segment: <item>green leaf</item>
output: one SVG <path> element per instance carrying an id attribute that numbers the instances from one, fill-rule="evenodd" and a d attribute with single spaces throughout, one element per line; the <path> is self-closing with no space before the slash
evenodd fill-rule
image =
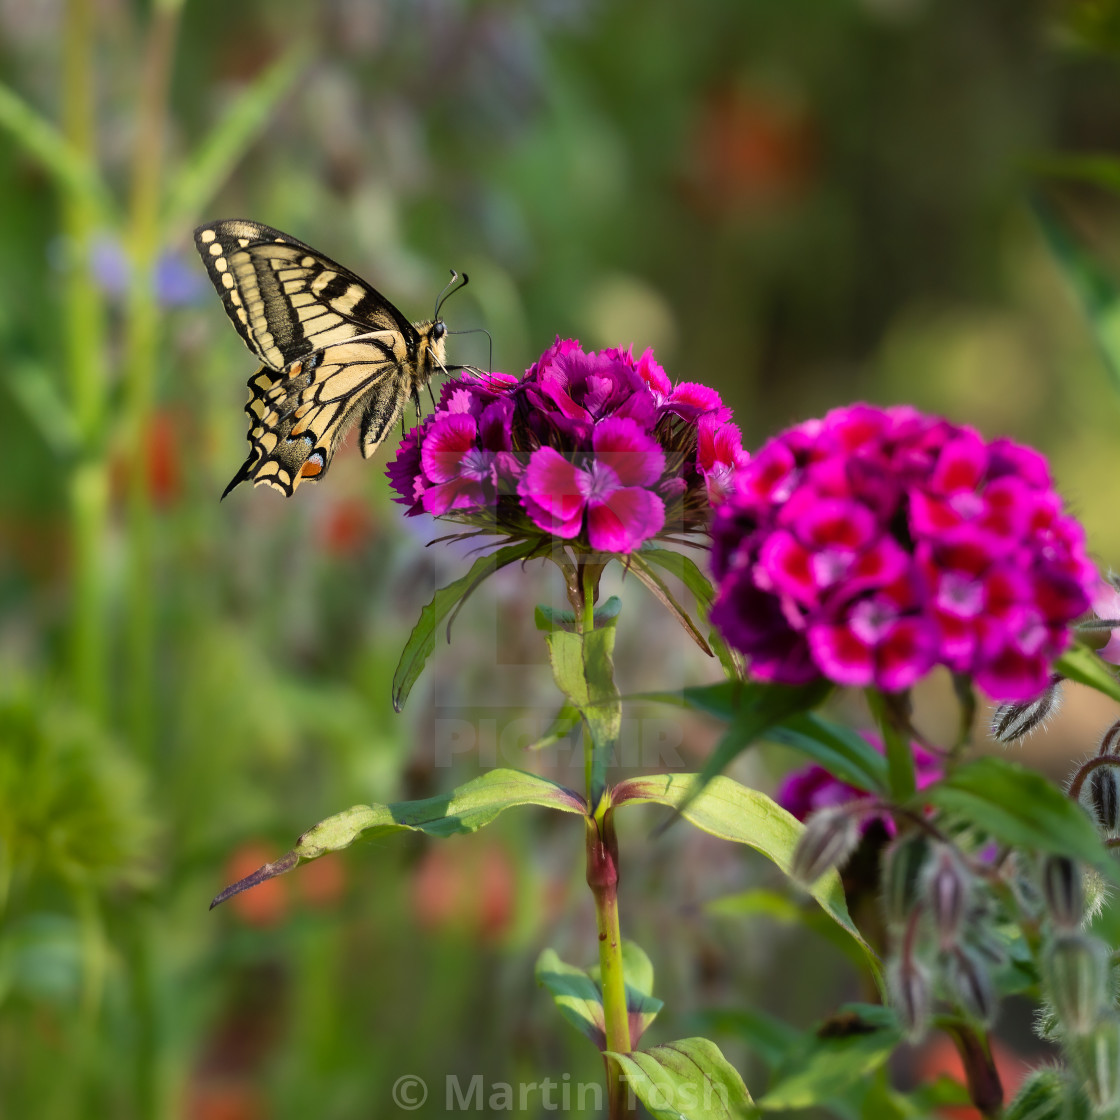
<path id="1" fill-rule="evenodd" d="M 600 989 L 587 971 L 563 962 L 552 948 L 545 948 L 538 958 L 535 969 L 537 983 L 548 989 L 563 1017 L 602 1051 L 605 1044 L 605 1020 Z"/>
<path id="2" fill-rule="evenodd" d="M 479 584 L 502 568 L 519 560 L 528 559 L 540 545 L 538 541 L 524 541 L 504 547 L 477 560 L 466 574 L 451 584 L 436 591 L 431 601 L 422 609 L 420 618 L 407 640 L 395 673 L 392 688 L 393 703 L 396 711 L 401 711 L 411 690 L 435 648 L 435 634 L 438 627 Z"/>
<path id="3" fill-rule="evenodd" d="M 635 942 L 628 940 L 623 940 L 621 947 L 624 974 L 627 986 L 642 994 L 652 995 L 654 988 L 654 970 L 651 960 L 642 948 Z"/>
<path id="4" fill-rule="evenodd" d="M 984 757 L 960 767 L 942 781 L 920 792 L 920 801 L 961 817 L 984 833 L 1005 844 L 1030 850 L 1063 854 L 1093 866 L 1115 881 L 1120 879 L 1115 859 L 1104 846 L 1096 829 L 1085 812 L 1043 776 L 1020 765 L 997 757 Z"/>
<path id="5" fill-rule="evenodd" d="M 729 680 L 706 686 L 691 686 L 675 691 L 657 691 L 635 694 L 629 699 L 659 702 L 702 712 L 728 722 L 733 718 L 742 697 L 759 686 L 735 680 Z"/>
<path id="6" fill-rule="evenodd" d="M 873 792 L 885 792 L 888 784 L 887 760 L 859 733 L 813 713 L 804 713 L 787 720 L 766 733 L 765 738 L 769 741 L 796 749 L 824 767 L 837 778 L 858 788 Z"/>
<path id="7" fill-rule="evenodd" d="M 539 956 L 535 971 L 537 982 L 549 990 L 562 1015 L 600 1050 L 605 1048 L 605 1022 L 598 968 L 584 970 L 561 961 L 553 949 L 545 949 Z M 631 1039 L 636 1043 L 664 1005 L 652 996 L 652 968 L 646 955 L 636 944 L 625 940 L 622 945 L 627 1004 Z"/>
<path id="8" fill-rule="evenodd" d="M 802 1044 L 789 1050 L 768 1091 L 758 1102 L 761 1108 L 771 1110 L 800 1109 L 828 1103 L 884 1065 L 903 1037 L 892 1012 L 882 1006 L 853 1004 L 842 1007 L 839 1015 L 821 1025 L 817 1031 L 802 1036 Z"/>
<path id="9" fill-rule="evenodd" d="M 112 197 L 96 168 L 76 149 L 59 129 L 6 85 L 0 84 L 0 128 L 6 129 L 17 143 L 38 160 L 60 189 L 92 205 L 96 212 L 96 223 L 108 228 L 116 224 Z"/>
<path id="10" fill-rule="evenodd" d="M 611 797 L 614 807 L 630 803 L 657 803 L 679 809 L 684 818 L 703 831 L 728 841 L 745 844 L 764 855 L 789 875 L 793 854 L 805 826 L 765 794 L 748 788 L 726 777 L 716 777 L 697 795 L 693 794 L 696 776 L 688 774 L 666 774 L 629 779 L 612 788 Z M 879 976 L 876 957 L 851 920 L 839 875 L 833 869 L 815 882 L 809 892 L 828 916 L 857 942 L 878 982 Z"/>
<path id="11" fill-rule="evenodd" d="M 752 683 L 736 688 L 737 682 L 725 682 L 720 687 L 731 687 L 736 706 L 730 725 L 696 778 L 696 786 L 681 803 L 681 811 L 695 797 L 742 752 L 765 735 L 778 724 L 786 722 L 797 715 L 811 711 L 826 699 L 833 687 L 824 680 L 798 686 Z"/>
<path id="12" fill-rule="evenodd" d="M 1064 654 L 1055 664 L 1055 670 L 1069 679 L 1098 691 L 1120 703 L 1120 684 L 1112 668 L 1099 657 L 1094 651 L 1083 645 L 1075 645 Z"/>
<path id="13" fill-rule="evenodd" d="M 1092 334 L 1110 377 L 1114 390 L 1120 392 L 1120 288 L 1099 263 L 1078 241 L 1051 206 L 1037 196 L 1033 201 L 1033 211 L 1052 254 L 1074 292 L 1089 322 Z"/>
<path id="14" fill-rule="evenodd" d="M 727 1061 L 714 1043 L 704 1038 L 689 1038 L 661 1045 L 646 1051 L 633 1051 L 627 1055 L 606 1051 L 606 1056 L 618 1064 L 630 1089 L 657 1120 L 730 1120 L 748 1115 L 752 1104 L 750 1095 L 740 1075 Z"/>
<path id="15" fill-rule="evenodd" d="M 472 780 L 448 794 L 417 801 L 355 806 L 320 822 L 300 836 L 295 847 L 278 860 L 264 866 L 221 892 L 211 904 L 211 909 L 238 893 L 294 868 L 298 864 L 347 847 L 359 838 L 374 839 L 401 831 L 418 831 L 437 837 L 473 832 L 490 823 L 507 808 L 532 804 L 586 816 L 587 805 L 581 796 L 558 784 L 532 774 L 506 769 L 495 769 Z"/>
<path id="16" fill-rule="evenodd" d="M 181 236 L 183 229 L 196 225 L 237 164 L 242 161 L 255 138 L 262 132 L 278 103 L 299 78 L 309 58 L 306 45 L 296 44 L 260 73 L 238 97 L 231 107 L 184 163 L 171 186 L 163 217 L 164 240 L 172 241 Z"/>

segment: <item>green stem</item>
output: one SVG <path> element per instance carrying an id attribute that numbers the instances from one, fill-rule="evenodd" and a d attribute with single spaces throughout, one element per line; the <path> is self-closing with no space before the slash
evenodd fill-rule
<path id="1" fill-rule="evenodd" d="M 129 246 L 132 269 L 125 343 L 125 413 L 129 452 L 128 526 L 129 530 L 127 659 L 130 727 L 135 745 L 142 750 L 150 747 L 154 718 L 154 684 L 153 535 L 151 500 L 146 465 L 154 397 L 154 375 L 159 363 L 159 312 L 151 276 L 159 251 L 160 188 L 162 179 L 167 101 L 178 25 L 179 5 L 161 4 L 154 9 L 148 30 L 138 100 L 140 108 L 133 158 L 129 214 Z"/>
<path id="2" fill-rule="evenodd" d="M 907 803 L 916 791 L 915 765 L 909 735 L 904 730 L 906 722 L 901 716 L 902 709 L 909 702 L 906 694 L 885 694 L 874 688 L 867 688 L 866 693 L 869 706 L 880 730 L 884 743 L 888 765 L 888 779 L 892 800 L 898 803 Z"/>
<path id="3" fill-rule="evenodd" d="M 595 901 L 599 951 L 600 976 L 606 1036 L 605 1047 L 608 1051 L 624 1054 L 631 1052 L 631 1045 L 617 895 L 618 878 L 618 849 L 611 808 L 607 807 L 587 822 L 587 879 Z M 627 1086 L 618 1064 L 604 1058 L 608 1087 L 609 1116 L 612 1120 L 636 1114 L 629 1103 Z"/>
<path id="4" fill-rule="evenodd" d="M 590 634 L 594 629 L 594 608 L 597 591 L 597 586 L 593 568 L 589 565 L 581 565 L 582 589 L 582 634 Z"/>
<path id="5" fill-rule="evenodd" d="M 596 592 L 592 570 L 581 560 L 577 566 L 577 578 L 579 582 L 579 611 L 578 615 L 581 636 L 584 642 L 594 630 L 594 607 Z M 593 788 L 594 760 L 594 745 L 592 737 L 585 725 L 583 738 L 584 749 L 585 786 L 590 805 L 595 792 Z"/>
<path id="6" fill-rule="evenodd" d="M 78 456 L 69 483 L 71 525 L 73 598 L 70 637 L 70 657 L 75 695 L 93 713 L 105 717 L 108 709 L 107 672 L 108 659 L 107 608 L 104 550 L 108 512 L 108 489 L 103 437 L 107 380 L 104 368 L 105 313 L 102 298 L 90 272 L 91 243 L 97 230 L 98 212 L 97 198 L 68 189 L 62 201 L 62 222 L 68 248 L 63 299 L 63 323 L 70 401 L 79 438 Z M 91 169 L 96 163 L 93 82 L 93 55 L 96 44 L 94 3 L 90 0 L 69 0 L 64 30 L 62 94 L 62 127 L 74 153 Z"/>

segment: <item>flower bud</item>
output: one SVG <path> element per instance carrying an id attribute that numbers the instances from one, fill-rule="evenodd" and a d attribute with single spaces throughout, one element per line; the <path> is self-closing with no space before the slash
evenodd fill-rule
<path id="1" fill-rule="evenodd" d="M 995 709 L 990 726 L 990 735 L 999 742 L 1007 744 L 1015 742 L 1034 731 L 1059 710 L 1061 699 L 1060 685 L 1063 679 L 1059 674 L 1053 674 L 1047 687 L 1042 693 L 1028 701 L 1002 704 Z"/>
<path id="2" fill-rule="evenodd" d="M 887 981 L 891 1004 L 897 1015 L 904 1033 L 912 1040 L 922 1037 L 928 1020 L 930 1005 L 930 989 L 929 978 L 924 968 L 913 958 L 905 955 L 890 963 L 887 972 Z"/>
<path id="3" fill-rule="evenodd" d="M 955 850 L 948 845 L 939 844 L 935 851 L 933 862 L 928 867 L 924 887 L 924 891 L 938 936 L 940 948 L 946 951 L 956 943 L 962 926 L 971 886 L 967 871 Z"/>
<path id="4" fill-rule="evenodd" d="M 890 926 L 900 926 L 908 920 L 917 903 L 924 869 L 929 858 L 931 845 L 929 839 L 924 833 L 915 831 L 901 836 L 887 848 L 882 861 L 882 902 L 885 919 Z"/>
<path id="5" fill-rule="evenodd" d="M 1042 962 L 1042 974 L 1059 1021 L 1071 1035 L 1084 1036 L 1095 1028 L 1107 1000 L 1112 998 L 1107 947 L 1098 939 L 1075 933 L 1065 933 L 1056 937 L 1046 952 Z"/>
<path id="6" fill-rule="evenodd" d="M 844 863 L 858 844 L 861 836 L 856 815 L 842 807 L 820 810 L 810 817 L 794 852 L 789 873 L 794 880 L 809 887 L 826 872 Z"/>
<path id="7" fill-rule="evenodd" d="M 1097 1114 L 1120 1106 L 1120 1017 L 1110 1014 L 1097 1022 L 1091 1031 L 1083 1036 L 1068 1040 L 1067 1046 L 1072 1065 L 1083 1081 L 1085 1090 Z"/>
<path id="8" fill-rule="evenodd" d="M 948 980 L 958 1004 L 967 1015 L 981 1023 L 988 1024 L 994 1019 L 997 1006 L 995 991 L 988 970 L 978 956 L 960 949 L 953 951 L 948 970 Z"/>
<path id="9" fill-rule="evenodd" d="M 1120 815 L 1120 781 L 1113 766 L 1101 766 L 1090 775 L 1088 783 L 1088 801 L 1100 826 L 1105 832 L 1112 833 L 1116 831 Z"/>
<path id="10" fill-rule="evenodd" d="M 1058 928 L 1064 931 L 1073 931 L 1080 927 L 1085 911 L 1082 878 L 1079 867 L 1068 857 L 1051 855 L 1044 860 L 1042 868 L 1043 895 L 1051 917 Z"/>
<path id="11" fill-rule="evenodd" d="M 1032 1071 L 1023 1082 L 1015 1098 L 1002 1113 L 1003 1120 L 1089 1120 L 1088 1104 L 1061 1070 L 1052 1067 Z"/>

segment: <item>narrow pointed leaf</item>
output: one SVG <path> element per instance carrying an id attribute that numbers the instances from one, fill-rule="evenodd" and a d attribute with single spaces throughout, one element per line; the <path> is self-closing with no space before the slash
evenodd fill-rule
<path id="1" fill-rule="evenodd" d="M 97 212 L 97 222 L 109 229 L 114 223 L 114 207 L 110 193 L 96 168 L 90 164 L 55 125 L 6 85 L 0 83 L 0 129 L 6 130 L 20 146 L 40 163 L 61 190 L 92 205 Z"/>
<path id="2" fill-rule="evenodd" d="M 626 1054 L 607 1052 L 607 1056 L 619 1066 L 630 1090 L 657 1120 L 734 1120 L 751 1114 L 751 1097 L 741 1077 L 712 1041 L 701 1038 L 689 1038 Z"/>
<path id="3" fill-rule="evenodd" d="M 394 709 L 401 712 L 411 690 L 435 648 L 435 635 L 440 625 L 481 582 L 500 569 L 519 560 L 528 559 L 538 547 L 538 542 L 524 541 L 501 548 L 495 552 L 479 558 L 464 576 L 436 592 L 431 601 L 422 609 L 420 618 L 406 643 L 394 676 L 392 691 Z"/>
<path id="4" fill-rule="evenodd" d="M 1120 682 L 1111 666 L 1103 661 L 1094 651 L 1083 645 L 1074 645 L 1055 664 L 1055 670 L 1069 679 L 1098 691 L 1120 703 Z"/>
<path id="5" fill-rule="evenodd" d="M 495 769 L 472 780 L 448 794 L 422 800 L 381 805 L 358 805 L 326 819 L 302 834 L 293 849 L 282 857 L 227 888 L 211 903 L 211 908 L 238 893 L 327 853 L 344 849 L 360 838 L 372 839 L 403 831 L 418 831 L 437 837 L 473 832 L 488 824 L 508 808 L 531 804 L 582 815 L 586 815 L 586 805 L 582 797 L 568 789 L 538 776 L 508 769 Z"/>
<path id="6" fill-rule="evenodd" d="M 825 680 L 797 686 L 752 683 L 734 693 L 737 706 L 729 727 L 707 760 L 692 789 L 680 804 L 680 811 L 695 797 L 742 752 L 765 736 L 772 728 L 801 714 L 809 712 L 823 702 L 833 687 Z"/>
<path id="7" fill-rule="evenodd" d="M 1093 255 L 1084 248 L 1054 209 L 1037 196 L 1033 201 L 1034 213 L 1050 250 L 1082 308 L 1115 391 L 1120 392 L 1120 288 Z"/>
<path id="8" fill-rule="evenodd" d="M 827 769 L 838 779 L 870 792 L 885 792 L 888 785 L 888 771 L 886 759 L 859 733 L 810 712 L 795 716 L 773 728 L 764 735 L 767 740 L 796 749 Z"/>
<path id="9" fill-rule="evenodd" d="M 649 776 L 627 780 L 614 787 L 610 795 L 616 808 L 629 803 L 656 803 L 679 809 L 685 819 L 703 831 L 731 842 L 744 844 L 763 854 L 788 875 L 804 825 L 765 794 L 722 776 L 714 778 L 698 795 L 693 795 L 695 774 L 670 774 Z M 850 917 L 839 875 L 834 869 L 819 878 L 808 892 L 832 920 L 857 942 L 878 982 L 878 965 L 874 953 L 863 939 Z"/>

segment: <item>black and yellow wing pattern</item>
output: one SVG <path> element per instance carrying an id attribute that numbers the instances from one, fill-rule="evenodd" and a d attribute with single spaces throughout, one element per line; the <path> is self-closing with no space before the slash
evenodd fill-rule
<path id="1" fill-rule="evenodd" d="M 224 220 L 201 226 L 195 232 L 195 244 L 234 327 L 263 366 L 249 381 L 250 454 L 222 496 L 244 481 L 269 485 L 290 497 L 303 480 L 317 481 L 325 474 L 345 433 L 359 417 L 362 455 L 369 458 L 389 432 L 409 398 L 418 401 L 418 392 L 444 364 L 446 327 L 436 314 L 432 321 L 411 323 L 382 295 L 350 271 L 304 243 L 263 224 L 244 220 Z"/>

